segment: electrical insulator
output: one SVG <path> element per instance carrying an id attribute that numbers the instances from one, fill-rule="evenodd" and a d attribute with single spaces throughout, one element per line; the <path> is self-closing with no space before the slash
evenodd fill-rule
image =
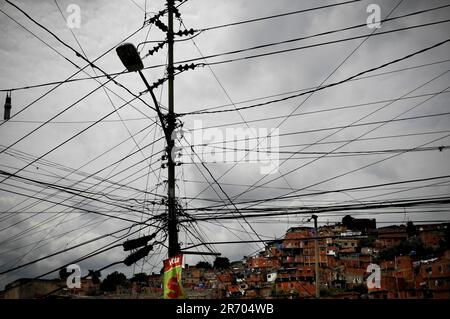
<path id="1" fill-rule="evenodd" d="M 189 64 L 181 65 L 180 65 L 174 68 L 174 69 L 179 71 L 181 72 L 186 71 L 190 69 L 194 70 L 197 65 L 196 65 L 192 63 L 193 64 L 187 65 Z"/>
<path id="2" fill-rule="evenodd" d="M 148 55 L 152 55 L 157 52 L 164 47 L 165 43 L 163 42 L 160 43 L 156 46 L 148 51 Z"/>
<path id="3" fill-rule="evenodd" d="M 152 17 L 147 21 L 149 25 L 150 24 L 153 24 L 161 17 L 166 13 L 166 10 L 161 10 L 163 11 L 159 11 L 156 15 Z"/>
<path id="4" fill-rule="evenodd" d="M 157 27 L 164 32 L 167 32 L 168 31 L 168 27 L 162 22 L 160 20 L 156 20 L 154 23 L 156 27 Z"/>
<path id="5" fill-rule="evenodd" d="M 180 17 L 181 19 L 181 14 L 178 9 L 178 8 L 175 7 L 171 10 L 173 10 L 175 17 L 179 19 Z"/>
<path id="6" fill-rule="evenodd" d="M 192 29 L 181 31 L 181 30 L 176 33 L 175 34 L 179 36 L 183 36 L 194 35 L 195 31 L 195 30 L 191 28 Z"/>
<path id="7" fill-rule="evenodd" d="M 159 79 L 158 81 L 153 83 L 151 87 L 153 89 L 154 89 L 161 85 L 165 82 L 166 79 Z"/>

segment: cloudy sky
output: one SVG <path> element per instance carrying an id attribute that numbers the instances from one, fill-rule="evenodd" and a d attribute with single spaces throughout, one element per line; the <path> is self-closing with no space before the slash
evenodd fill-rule
<path id="1" fill-rule="evenodd" d="M 156 113 L 139 100 L 127 103 L 146 88 L 136 73 L 123 74 L 116 78 L 123 88 L 111 82 L 99 88 L 106 78 L 89 79 L 103 73 L 89 67 L 73 76 L 86 62 L 11 5 L 0 1 L 0 86 L 2 99 L 6 98 L 6 90 L 66 80 L 70 77 L 83 80 L 65 83 L 53 90 L 55 85 L 12 91 L 12 119 L 0 125 L 1 146 L 0 163 L 2 172 L 17 173 L 16 177 L 1 176 L 0 195 L 0 271 L 119 230 L 123 231 L 0 277 L 1 286 L 17 278 L 36 276 L 88 254 L 140 228 L 131 224 L 164 212 L 164 207 L 147 201 L 158 201 L 167 191 L 165 170 L 161 168 L 162 130 L 154 124 Z M 194 216 L 196 208 L 227 202 L 227 195 L 236 203 L 248 200 L 401 181 L 448 175 L 450 170 L 449 150 L 436 148 L 449 145 L 450 121 L 448 99 L 450 49 L 448 43 L 343 84 L 281 102 L 233 112 L 184 116 L 180 118 L 186 130 L 194 129 L 195 121 L 204 127 L 219 126 L 214 134 L 225 134 L 229 128 L 279 130 L 279 166 L 269 174 L 261 174 L 261 163 L 248 163 L 231 155 L 229 163 L 204 163 L 187 163 L 177 167 L 177 193 L 180 205 Z M 358 39 L 227 63 L 201 67 L 177 75 L 175 83 L 175 112 L 186 113 L 208 109 L 231 110 L 299 93 L 306 89 L 336 82 L 447 40 L 450 29 L 447 22 L 375 36 L 380 32 L 446 20 L 450 18 L 450 8 L 441 9 L 383 23 L 379 29 L 364 27 L 294 42 L 198 61 L 209 63 L 354 37 Z M 68 1 L 38 1 L 22 0 L 13 2 L 66 43 L 92 61 L 107 52 L 94 64 L 107 73 L 123 72 L 124 68 L 113 49 L 132 33 L 136 33 L 126 41 L 137 45 L 145 41 L 163 41 L 166 35 L 154 26 L 142 27 L 146 10 L 149 17 L 164 8 L 164 1 L 124 0 Z M 381 0 L 364 1 L 202 32 L 193 38 L 179 38 L 175 46 L 175 60 L 179 61 L 298 38 L 366 23 L 368 6 L 375 3 L 381 8 L 381 18 L 398 16 L 448 4 L 450 1 Z M 341 2 L 329 0 L 301 1 L 189 0 L 179 8 L 185 28 L 199 29 Z M 449 179 L 438 179 L 420 183 L 270 202 L 258 207 L 293 207 L 446 196 L 450 193 Z M 255 239 L 256 235 L 243 220 L 199 222 L 187 230 L 180 228 L 180 243 L 185 246 L 202 241 L 229 241 Z M 379 226 L 406 221 L 433 221 L 448 219 L 446 212 L 434 207 L 420 208 L 361 215 L 376 217 Z M 303 215 L 248 220 L 263 239 L 281 237 L 289 227 L 308 224 Z M 134 267 L 115 267 L 126 273 L 159 271 L 168 250 L 159 244 L 150 258 Z M 166 63 L 167 51 L 165 47 L 154 55 L 144 59 L 144 73 L 151 84 L 164 76 L 165 69 L 157 66 Z M 80 263 L 83 270 L 100 268 L 127 256 L 119 247 Z M 234 260 L 253 253 L 262 246 L 257 244 L 215 245 L 222 254 Z M 80 8 L 80 27 L 70 28 L 67 22 L 73 3 Z M 155 93 L 163 107 L 167 106 L 167 84 L 156 88 Z M 344 212 L 319 216 L 319 223 L 339 221 Z M 139 45 L 142 58 L 156 43 Z M 196 153 L 204 154 L 213 148 L 195 146 Z M 75 194 L 56 190 L 55 186 L 73 189 Z M 416 147 L 429 148 L 419 152 L 401 152 Z M 157 228 L 145 227 L 141 234 L 153 233 Z M 186 261 L 193 264 L 202 258 L 189 256 Z M 150 95 L 144 94 L 141 98 L 151 106 Z M 175 20 L 175 30 L 184 29 L 180 21 Z M 222 189 L 215 185 L 210 173 L 220 182 Z M 58 146 L 84 129 L 86 130 L 63 145 Z M 238 145 L 227 144 L 227 148 L 244 148 Z M 109 113 L 99 124 L 91 125 Z"/>

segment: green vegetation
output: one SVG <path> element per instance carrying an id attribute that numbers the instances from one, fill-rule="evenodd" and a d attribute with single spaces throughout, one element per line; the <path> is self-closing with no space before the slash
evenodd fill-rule
<path id="1" fill-rule="evenodd" d="M 196 268 L 205 269 L 211 269 L 212 267 L 212 266 L 209 262 L 201 261 L 196 264 Z"/>
<path id="2" fill-rule="evenodd" d="M 214 262 L 213 268 L 214 267 L 216 269 L 226 269 L 230 267 L 230 262 L 228 258 L 224 257 L 217 257 Z"/>
<path id="3" fill-rule="evenodd" d="M 130 280 L 131 282 L 144 283 L 144 284 L 148 283 L 148 275 L 145 273 L 136 273 Z"/>
<path id="4" fill-rule="evenodd" d="M 103 281 L 100 286 L 100 289 L 103 291 L 111 292 L 116 290 L 117 286 L 124 286 L 127 284 L 127 280 L 126 276 L 122 273 L 116 271 L 114 272 L 109 274 Z"/>

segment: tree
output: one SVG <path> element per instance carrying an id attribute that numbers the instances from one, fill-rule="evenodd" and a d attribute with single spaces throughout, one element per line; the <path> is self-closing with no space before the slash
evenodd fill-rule
<path id="1" fill-rule="evenodd" d="M 59 278 L 64 281 L 69 277 L 70 273 L 68 272 L 66 267 L 64 267 L 59 270 Z"/>
<path id="2" fill-rule="evenodd" d="M 366 237 L 368 238 L 363 238 L 359 240 L 359 242 L 358 246 L 361 247 L 373 247 L 374 241 L 375 243 L 375 238 L 373 237 Z"/>
<path id="3" fill-rule="evenodd" d="M 353 228 L 353 224 L 354 218 L 349 215 L 347 215 L 342 218 L 342 224 L 349 229 L 352 229 Z"/>
<path id="4" fill-rule="evenodd" d="M 412 221 L 408 221 L 407 223 L 406 230 L 409 237 L 413 237 L 417 235 L 417 229 L 415 225 L 414 225 Z"/>
<path id="5" fill-rule="evenodd" d="M 148 283 L 148 275 L 145 273 L 137 273 L 131 278 L 131 282 L 146 283 Z"/>
<path id="6" fill-rule="evenodd" d="M 225 269 L 230 267 L 230 262 L 228 258 L 224 257 L 217 257 L 214 262 L 213 267 L 216 269 Z"/>
<path id="7" fill-rule="evenodd" d="M 201 261 L 196 264 L 196 268 L 207 269 L 211 269 L 212 267 L 212 266 L 209 262 Z"/>
<path id="8" fill-rule="evenodd" d="M 126 284 L 127 280 L 126 276 L 122 273 L 115 271 L 107 276 L 103 281 L 100 286 L 100 289 L 104 291 L 115 291 L 118 286 L 121 286 Z"/>
<path id="9" fill-rule="evenodd" d="M 96 270 L 89 270 L 88 273 L 88 277 L 91 277 L 93 283 L 96 284 L 100 283 L 101 272 Z"/>

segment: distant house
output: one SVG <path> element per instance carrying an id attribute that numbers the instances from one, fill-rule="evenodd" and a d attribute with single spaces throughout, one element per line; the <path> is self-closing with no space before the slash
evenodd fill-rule
<path id="1" fill-rule="evenodd" d="M 391 226 L 383 227 L 378 229 L 378 237 L 377 244 L 378 248 L 385 249 L 393 247 L 399 245 L 403 241 L 407 240 L 408 236 L 407 230 L 405 225 L 395 225 Z"/>
<path id="2" fill-rule="evenodd" d="M 418 275 L 416 278 L 418 286 L 424 291 L 425 296 L 429 298 L 444 299 L 450 299 L 450 251 L 446 251 L 441 258 L 435 258 L 431 260 L 427 261 L 420 261 L 420 270 Z"/>
<path id="3" fill-rule="evenodd" d="M 423 224 L 416 227 L 418 232 L 418 236 L 421 241 L 424 245 L 426 247 L 439 248 L 441 243 L 446 237 L 446 233 L 448 233 L 450 229 L 450 224 L 446 223 L 444 224 Z"/>

